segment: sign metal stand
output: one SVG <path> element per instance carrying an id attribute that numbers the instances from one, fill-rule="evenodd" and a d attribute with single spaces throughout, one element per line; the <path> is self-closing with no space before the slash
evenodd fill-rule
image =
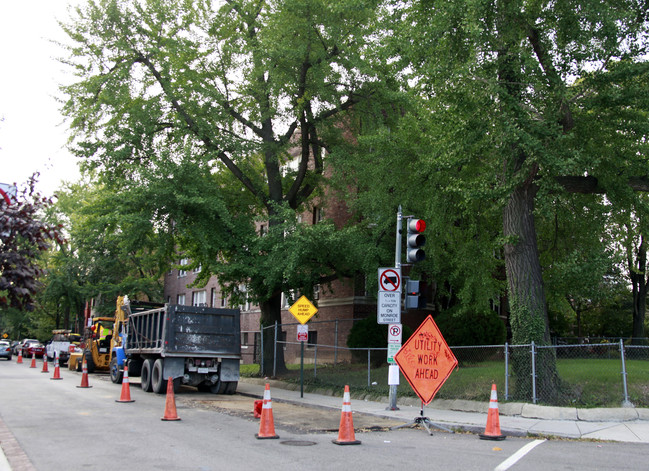
<path id="1" fill-rule="evenodd" d="M 393 427 L 389 430 L 394 430 L 415 425 L 420 425 L 424 427 L 428 434 L 432 436 L 433 434 L 430 428 L 431 426 L 451 433 L 455 433 L 454 431 L 440 424 L 432 422 L 428 417 L 424 416 L 424 402 L 422 401 L 421 405 L 420 416 L 414 418 L 411 422 Z"/>

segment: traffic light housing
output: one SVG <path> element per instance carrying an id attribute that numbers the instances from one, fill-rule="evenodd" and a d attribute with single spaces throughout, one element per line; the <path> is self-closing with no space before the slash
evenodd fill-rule
<path id="1" fill-rule="evenodd" d="M 406 290 L 405 297 L 405 306 L 406 310 L 411 309 L 424 309 L 426 306 L 426 299 L 421 293 L 421 287 L 420 281 L 416 280 L 407 280 L 405 286 Z"/>
<path id="2" fill-rule="evenodd" d="M 409 218 L 407 221 L 407 240 L 406 257 L 407 263 L 416 263 L 425 260 L 425 252 L 421 247 L 425 246 L 426 238 L 422 233 L 425 231 L 426 225 L 425 221 L 421 219 Z"/>

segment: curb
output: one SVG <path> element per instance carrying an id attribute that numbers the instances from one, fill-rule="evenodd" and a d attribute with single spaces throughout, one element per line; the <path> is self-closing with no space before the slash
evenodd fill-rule
<path id="1" fill-rule="evenodd" d="M 499 403 L 499 414 L 505 416 L 545 420 L 567 420 L 579 422 L 627 422 L 639 420 L 649 421 L 649 408 L 624 407 L 614 408 L 585 408 L 545 406 L 535 404 L 512 402 Z M 434 409 L 487 414 L 488 410 L 488 403 L 476 401 L 457 399 L 434 399 L 427 407 Z M 275 379 L 241 377 L 239 381 L 262 386 L 268 383 L 274 388 L 296 391 L 300 389 L 300 385 L 295 383 L 288 383 Z M 419 407 L 421 403 L 420 398 L 406 397 L 397 398 L 397 405 L 415 407 Z M 309 393 L 338 397 L 332 389 L 309 389 Z M 351 395 L 354 400 L 371 400 L 365 395 Z M 388 397 L 371 399 L 376 402 L 388 402 Z M 508 431 L 509 435 L 514 435 L 517 431 Z M 327 406 L 319 406 L 328 410 Z"/>

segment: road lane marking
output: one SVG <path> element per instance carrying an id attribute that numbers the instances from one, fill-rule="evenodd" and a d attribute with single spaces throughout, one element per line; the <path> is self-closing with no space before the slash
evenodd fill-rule
<path id="1" fill-rule="evenodd" d="M 536 440 L 527 444 L 495 468 L 494 471 L 505 471 L 507 470 L 521 459 L 528 453 L 537 446 L 546 441 L 545 439 L 541 440 Z"/>

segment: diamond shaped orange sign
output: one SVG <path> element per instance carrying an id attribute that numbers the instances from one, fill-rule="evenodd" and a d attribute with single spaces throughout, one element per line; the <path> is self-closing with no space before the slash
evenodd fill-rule
<path id="1" fill-rule="evenodd" d="M 457 367 L 458 361 L 445 341 L 432 317 L 430 314 L 395 355 L 394 359 L 404 376 L 415 392 L 420 398 L 424 404 L 429 404 L 443 384 L 448 378 L 453 370 Z"/>

